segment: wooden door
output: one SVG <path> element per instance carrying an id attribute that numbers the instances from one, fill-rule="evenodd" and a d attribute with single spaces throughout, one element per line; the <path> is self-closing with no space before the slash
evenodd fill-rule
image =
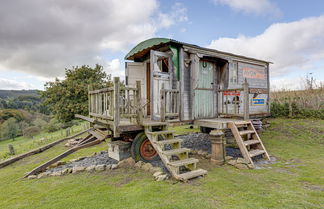
<path id="1" fill-rule="evenodd" d="M 200 62 L 199 60 L 199 67 L 197 75 L 196 84 L 196 86 L 194 90 L 194 119 L 210 118 L 214 117 L 215 113 L 214 112 L 216 109 L 214 102 L 214 92 L 215 70 L 214 63 L 206 61 L 201 60 Z"/>
<path id="2" fill-rule="evenodd" d="M 160 91 L 163 84 L 165 89 L 171 89 L 172 73 L 172 64 L 171 55 L 167 53 L 163 52 L 155 51 L 151 50 L 150 57 L 151 80 L 151 87 L 150 91 L 151 95 L 150 99 L 151 103 L 151 119 L 156 120 L 160 119 Z"/>

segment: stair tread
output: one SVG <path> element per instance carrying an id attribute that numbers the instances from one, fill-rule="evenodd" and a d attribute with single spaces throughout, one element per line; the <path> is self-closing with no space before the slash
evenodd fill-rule
<path id="1" fill-rule="evenodd" d="M 186 148 L 180 148 L 178 149 L 166 150 L 162 152 L 164 155 L 171 155 L 178 154 L 186 152 L 190 152 L 190 149 Z"/>
<path id="2" fill-rule="evenodd" d="M 156 141 L 157 144 L 162 145 L 168 144 L 179 143 L 177 142 L 181 143 L 183 140 L 178 138 L 176 139 L 169 139 L 158 141 Z"/>
<path id="3" fill-rule="evenodd" d="M 154 132 L 150 131 L 149 131 L 145 133 L 155 135 L 168 134 L 175 133 L 175 131 L 167 130 L 163 131 L 152 131 Z"/>
<path id="4" fill-rule="evenodd" d="M 244 135 L 254 133 L 256 132 L 252 130 L 245 130 L 243 131 L 239 131 L 240 136 L 241 135 Z"/>
<path id="5" fill-rule="evenodd" d="M 207 173 L 207 171 L 202 169 L 198 169 L 196 170 L 195 170 L 181 174 L 177 175 L 178 178 L 182 180 L 186 180 L 194 178 L 199 176 L 206 175 Z"/>
<path id="6" fill-rule="evenodd" d="M 250 124 L 250 121 L 237 121 L 233 123 L 236 125 L 245 125 Z"/>
<path id="7" fill-rule="evenodd" d="M 250 150 L 249 153 L 250 157 L 252 157 L 260 155 L 265 153 L 265 150 L 257 149 L 253 150 Z"/>
<path id="8" fill-rule="evenodd" d="M 195 158 L 187 158 L 189 159 L 180 160 L 167 163 L 172 166 L 178 167 L 190 164 L 199 162 L 199 160 Z"/>
<path id="9" fill-rule="evenodd" d="M 245 140 L 247 141 L 243 141 L 244 145 L 246 146 L 260 143 L 260 141 L 258 140 Z"/>
<path id="10" fill-rule="evenodd" d="M 144 122 L 142 123 L 144 127 L 145 126 L 164 126 L 169 124 L 166 122 L 161 122 L 155 121 L 157 122 Z"/>

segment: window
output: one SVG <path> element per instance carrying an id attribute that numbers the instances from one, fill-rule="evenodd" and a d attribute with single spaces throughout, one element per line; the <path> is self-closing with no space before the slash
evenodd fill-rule
<path id="1" fill-rule="evenodd" d="M 230 84 L 237 84 L 238 82 L 238 67 L 237 62 L 233 62 L 235 63 L 230 63 L 229 66 L 229 80 Z"/>
<path id="2" fill-rule="evenodd" d="M 168 73 L 169 71 L 169 63 L 168 58 L 163 57 L 159 57 L 159 58 L 157 62 L 159 69 L 160 72 L 163 72 Z"/>

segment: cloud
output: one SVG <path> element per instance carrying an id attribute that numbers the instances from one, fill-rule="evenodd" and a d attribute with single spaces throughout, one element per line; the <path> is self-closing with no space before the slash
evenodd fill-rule
<path id="1" fill-rule="evenodd" d="M 64 75 L 64 69 L 83 64 L 93 65 L 97 62 L 96 57 L 102 56 L 106 53 L 119 51 L 123 53 L 133 45 L 143 40 L 153 37 L 158 30 L 187 20 L 186 9 L 182 4 L 176 3 L 171 9 L 170 13 L 161 13 L 159 9 L 159 3 L 155 0 L 147 0 L 143 1 L 133 0 L 94 0 L 90 1 L 86 0 L 76 0 L 72 1 L 60 0 L 53 1 L 33 0 L 18 0 L 14 1 L 3 1 L 0 8 L 0 65 L 2 68 L 27 73 L 46 78 L 50 78 Z"/>
<path id="2" fill-rule="evenodd" d="M 324 16 L 320 16 L 318 17 L 314 17 L 302 19 L 298 21 L 286 23 L 280 23 L 274 24 L 269 27 L 260 35 L 253 37 L 248 37 L 241 35 L 236 38 L 221 38 L 212 41 L 209 47 L 216 49 L 248 56 L 271 61 L 275 63 L 271 67 L 272 75 L 282 75 L 288 72 L 303 70 L 308 67 L 313 63 L 322 60 L 324 57 L 324 40 L 323 36 L 324 32 Z"/>
<path id="3" fill-rule="evenodd" d="M 9 79 L 0 78 L 0 89 L 8 90 L 12 90 L 29 89 L 35 89 L 35 87 L 31 84 L 25 82 L 17 81 Z"/>
<path id="4" fill-rule="evenodd" d="M 263 15 L 271 15 L 276 16 L 276 17 L 281 15 L 281 13 L 280 9 L 269 0 L 212 0 L 216 5 L 220 5 L 219 4 L 228 6 L 232 9 L 236 11 L 238 11 L 250 14 Z"/>
<path id="5" fill-rule="evenodd" d="M 170 12 L 168 13 L 159 13 L 157 27 L 162 28 L 168 28 L 173 25 L 178 24 L 176 23 L 186 22 L 188 21 L 187 10 L 187 9 L 183 4 L 176 2 L 172 7 Z"/>
<path id="6" fill-rule="evenodd" d="M 114 77 L 121 77 L 122 81 L 124 79 L 125 75 L 124 69 L 122 68 L 121 63 L 119 59 L 114 59 L 112 60 L 107 62 L 106 65 L 106 70 L 107 74 L 111 74 L 113 78 Z"/>

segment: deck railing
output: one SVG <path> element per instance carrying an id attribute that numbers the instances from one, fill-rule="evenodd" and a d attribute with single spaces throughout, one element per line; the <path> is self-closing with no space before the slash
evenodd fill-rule
<path id="1" fill-rule="evenodd" d="M 249 119 L 249 114 L 250 116 L 249 109 L 249 85 L 247 81 L 246 81 L 242 84 L 242 88 L 233 89 L 229 89 L 223 90 L 225 89 L 220 89 L 218 90 L 219 94 L 219 100 L 221 105 L 219 111 L 218 111 L 220 115 L 242 117 L 246 120 Z M 243 94 L 243 112 L 239 113 L 240 101 L 239 96 L 241 96 L 241 91 Z M 234 96 L 233 103 L 233 104 L 229 102 L 229 96 Z M 229 105 L 233 105 L 233 112 L 229 113 Z"/>
<path id="2" fill-rule="evenodd" d="M 100 120 L 104 120 L 111 125 L 114 133 L 114 137 L 118 136 L 118 127 L 122 119 L 128 119 L 130 120 L 135 119 L 134 124 L 141 124 L 143 117 L 141 102 L 141 82 L 139 81 L 136 82 L 136 87 L 134 88 L 121 85 L 119 78 L 115 76 L 113 83 L 113 87 L 111 87 L 95 90 L 88 90 L 89 104 L 89 115 Z"/>
<path id="3" fill-rule="evenodd" d="M 160 117 L 161 121 L 165 121 L 168 119 L 179 119 L 180 115 L 180 91 L 177 89 L 164 89 L 164 85 L 162 83 L 162 87 L 160 91 Z"/>

